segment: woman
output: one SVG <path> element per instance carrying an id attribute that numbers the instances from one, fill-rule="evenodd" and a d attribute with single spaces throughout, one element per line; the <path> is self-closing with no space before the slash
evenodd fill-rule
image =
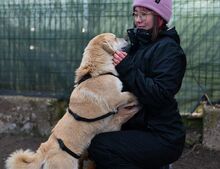
<path id="1" fill-rule="evenodd" d="M 114 55 L 113 61 L 124 85 L 124 90 L 128 90 L 137 96 L 143 108 L 132 118 L 123 125 L 122 131 L 99 134 L 93 139 L 89 151 L 89 155 L 96 163 L 98 169 L 158 169 L 175 161 L 180 157 L 184 146 L 185 137 L 185 133 L 175 96 L 180 89 L 186 66 L 186 57 L 180 45 L 180 40 L 175 28 L 169 29 L 166 26 L 171 17 L 172 11 L 172 0 L 133 0 L 133 12 L 135 28 L 128 30 L 128 35 L 130 39 L 131 45 L 130 49 L 126 51 L 117 51 Z M 125 114 L 136 107 L 130 109 L 126 108 L 119 108 L 121 114 Z"/>

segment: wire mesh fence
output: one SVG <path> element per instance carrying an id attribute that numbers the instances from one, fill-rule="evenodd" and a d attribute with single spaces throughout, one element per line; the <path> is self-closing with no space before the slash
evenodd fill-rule
<path id="1" fill-rule="evenodd" d="M 73 88 L 74 76 L 74 72 L 81 60 L 83 50 L 90 39 L 96 35 L 105 32 L 112 32 L 119 36 L 125 36 L 127 28 L 131 28 L 133 24 L 131 16 L 132 11 L 131 0 L 123 0 L 119 1 L 113 0 L 31 0 L 0 0 L 0 46 L 1 50 L 0 55 L 0 94 L 18 94 L 38 96 L 45 96 L 63 98 L 68 98 L 70 92 Z M 188 65 L 182 88 L 177 96 L 182 112 L 189 112 L 193 106 L 203 93 L 207 93 L 211 100 L 216 100 L 220 99 L 220 55 L 219 51 L 220 37 L 218 31 L 220 27 L 220 2 L 216 0 L 174 0 L 173 9 L 174 13 L 172 22 L 176 27 L 180 34 L 182 41 L 182 45 L 186 53 L 188 60 Z"/>
<path id="2" fill-rule="evenodd" d="M 206 93 L 212 102 L 220 100 L 220 53 L 219 49 L 220 45 L 220 36 L 218 32 L 220 28 L 220 1 L 214 0 L 174 0 L 174 4 L 173 8 L 174 12 L 174 16 L 173 21 L 177 28 L 180 34 L 184 50 L 187 55 L 188 64 L 186 73 L 181 91 L 178 95 L 178 100 L 182 111 L 186 112 L 190 112 L 193 108 L 197 101 Z"/>

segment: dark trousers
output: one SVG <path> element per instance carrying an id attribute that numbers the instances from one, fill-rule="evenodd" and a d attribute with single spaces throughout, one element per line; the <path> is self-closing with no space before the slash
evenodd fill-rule
<path id="1" fill-rule="evenodd" d="M 167 165 L 177 160 L 180 155 L 182 151 L 176 149 L 166 145 L 161 142 L 161 138 L 159 138 L 150 132 L 130 130 L 122 131 L 103 133 L 98 135 L 94 137 L 88 150 L 90 158 L 94 160 L 96 164 L 96 169 L 160 169 L 162 166 Z"/>

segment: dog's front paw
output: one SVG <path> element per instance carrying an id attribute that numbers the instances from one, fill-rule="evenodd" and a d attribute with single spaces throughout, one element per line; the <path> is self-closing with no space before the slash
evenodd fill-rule
<path id="1" fill-rule="evenodd" d="M 128 97 L 126 97 L 127 101 L 126 107 L 127 106 L 134 106 L 139 104 L 138 101 L 137 97 L 131 93 L 129 92 L 124 92 L 122 93 Z"/>
<path id="2" fill-rule="evenodd" d="M 122 124 L 126 122 L 136 114 L 141 108 L 141 106 L 137 105 L 132 105 L 128 106 L 130 105 L 126 106 L 128 105 L 120 107 L 119 106 L 117 114 L 115 115 L 115 119 L 116 118 L 118 122 Z"/>

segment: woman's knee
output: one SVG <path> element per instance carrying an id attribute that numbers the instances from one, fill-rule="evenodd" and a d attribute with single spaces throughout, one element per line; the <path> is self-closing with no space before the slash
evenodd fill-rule
<path id="1" fill-rule="evenodd" d="M 105 134 L 98 134 L 100 135 L 96 135 L 92 140 L 90 145 L 88 149 L 89 157 L 95 161 L 96 161 L 97 157 L 100 160 L 102 158 L 106 159 L 106 155 L 107 157 L 109 153 L 107 150 L 108 150 L 108 145 L 107 141 L 108 142 Z"/>
<path id="2" fill-rule="evenodd" d="M 112 148 L 115 146 L 111 143 L 111 140 L 109 134 L 102 133 L 98 135 L 93 138 L 90 145 L 88 149 L 89 157 L 91 159 L 94 161 L 95 161 L 97 168 L 103 168 L 107 169 L 113 165 L 115 165 L 115 158 L 118 156 Z"/>

